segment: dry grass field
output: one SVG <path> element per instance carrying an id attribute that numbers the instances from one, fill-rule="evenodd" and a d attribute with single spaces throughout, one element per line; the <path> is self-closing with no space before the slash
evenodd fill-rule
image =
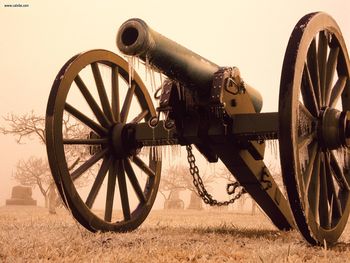
<path id="1" fill-rule="evenodd" d="M 91 233 L 82 228 L 64 209 L 59 210 L 57 215 L 50 215 L 44 208 L 22 207 L 0 207 L 0 262 L 343 262 L 350 262 L 350 230 L 348 226 L 338 244 L 326 249 L 318 247 L 310 247 L 301 237 L 297 231 L 285 232 L 278 231 L 263 214 L 253 216 L 244 214 L 236 214 L 232 212 L 210 211 L 199 212 L 195 211 L 153 211 L 142 226 L 134 232 L 121 234 L 109 233 Z"/>

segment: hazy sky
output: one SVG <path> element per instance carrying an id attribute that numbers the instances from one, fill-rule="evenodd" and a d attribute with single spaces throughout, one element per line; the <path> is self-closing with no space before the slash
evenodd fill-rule
<path id="1" fill-rule="evenodd" d="M 285 50 L 291 31 L 298 20 L 304 15 L 313 11 L 324 11 L 332 15 L 340 25 L 347 44 L 350 45 L 350 1 L 345 0 L 273 1 L 250 0 L 240 1 L 191 1 L 187 0 L 169 1 L 115 1 L 20 1 L 0 0 L 0 116 L 10 113 L 22 114 L 33 110 L 40 115 L 44 115 L 48 96 L 54 78 L 61 66 L 71 57 L 77 53 L 91 49 L 100 48 L 118 52 L 115 43 L 117 29 L 127 18 L 140 17 L 156 30 L 207 58 L 220 65 L 238 66 L 245 81 L 260 91 L 264 99 L 263 111 L 277 111 L 280 73 Z M 0 135 L 1 154 L 0 159 L 0 207 L 10 195 L 11 188 L 15 183 L 10 177 L 19 158 L 25 158 L 31 155 L 45 155 L 45 147 L 33 141 L 28 141 L 26 145 L 17 145 L 13 137 Z M 29 7 L 6 8 L 4 4 L 28 4 Z M 5 125 L 1 118 L 0 125 Z"/>

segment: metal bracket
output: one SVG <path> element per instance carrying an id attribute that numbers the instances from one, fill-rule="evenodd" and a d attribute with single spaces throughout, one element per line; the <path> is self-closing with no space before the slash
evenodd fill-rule
<path id="1" fill-rule="evenodd" d="M 266 191 L 267 190 L 271 188 L 272 187 L 272 183 L 269 179 L 265 179 L 265 178 L 269 178 L 270 177 L 270 173 L 269 175 L 268 170 L 266 166 L 264 166 L 262 170 L 260 182 L 263 184 L 264 183 L 266 183 L 266 186 L 262 189 Z"/>

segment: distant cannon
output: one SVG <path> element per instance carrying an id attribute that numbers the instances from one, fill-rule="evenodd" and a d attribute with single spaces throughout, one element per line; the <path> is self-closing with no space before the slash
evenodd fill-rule
<path id="1" fill-rule="evenodd" d="M 159 88 L 159 106 L 154 108 L 152 100 L 140 77 L 125 60 L 113 53 L 105 50 L 94 50 L 76 55 L 63 66 L 53 84 L 48 103 L 46 118 L 46 136 L 48 157 L 52 173 L 64 203 L 78 221 L 90 231 L 129 231 L 138 227 L 146 218 L 155 200 L 160 180 L 161 166 L 161 155 L 157 146 L 174 145 L 186 146 L 191 174 L 198 193 L 208 205 L 225 205 L 233 202 L 247 191 L 270 219 L 279 229 L 286 230 L 297 227 L 306 240 L 312 244 L 335 243 L 343 231 L 349 215 L 350 201 L 349 190 L 350 176 L 348 148 L 350 144 L 350 103 L 349 58 L 344 40 L 336 22 L 325 13 L 312 13 L 303 17 L 294 28 L 287 47 L 282 70 L 278 112 L 260 113 L 262 102 L 260 93 L 244 82 L 237 67 L 221 67 L 172 41 L 149 28 L 145 22 L 139 19 L 128 20 L 120 28 L 117 38 L 118 48 L 127 55 L 135 56 L 168 77 Z M 238 182 L 227 185 L 227 192 L 233 196 L 229 201 L 219 202 L 210 195 L 203 185 L 192 149 L 192 143 L 209 162 L 222 161 Z M 278 139 L 283 179 L 288 196 L 288 200 L 278 187 L 263 161 L 266 140 Z M 78 128 L 83 125 L 92 131 L 82 139 L 74 137 L 66 131 L 65 125 L 73 116 Z M 91 187 L 83 191 L 76 185 L 85 180 L 91 180 Z M 88 158 L 84 159 L 76 154 L 77 149 L 85 152 L 90 145 Z M 103 201 L 103 212 L 93 205 Z M 118 199 L 120 208 L 115 204 Z"/>

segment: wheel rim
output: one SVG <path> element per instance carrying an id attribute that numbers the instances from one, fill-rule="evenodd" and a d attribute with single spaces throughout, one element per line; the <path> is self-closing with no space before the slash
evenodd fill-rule
<path id="1" fill-rule="evenodd" d="M 150 97 L 142 81 L 136 73 L 132 73 L 134 79 L 129 82 L 128 63 L 112 52 L 104 50 L 92 50 L 74 57 L 64 65 L 55 79 L 48 102 L 46 117 L 46 142 L 49 161 L 52 173 L 62 198 L 74 216 L 83 226 L 92 231 L 126 231 L 131 230 L 139 226 L 147 216 L 155 200 L 160 178 L 161 161 L 159 157 L 155 155 L 152 148 L 147 155 L 140 155 L 139 150 L 133 143 L 127 140 L 126 134 L 130 125 L 135 125 L 142 121 L 147 121 L 156 114 Z M 97 209 L 98 199 L 102 208 L 102 212 Z"/>
<path id="2" fill-rule="evenodd" d="M 313 244 L 319 244 L 325 242 L 335 242 L 341 234 L 346 224 L 349 213 L 349 189 L 348 185 L 350 181 L 347 150 L 349 146 L 347 126 L 349 122 L 348 113 L 350 109 L 349 62 L 347 50 L 339 28 L 334 20 L 325 13 L 313 13 L 302 18 L 295 27 L 288 44 L 284 60 L 281 79 L 279 103 L 279 111 L 280 149 L 282 173 L 292 211 L 298 228 L 307 241 Z"/>

